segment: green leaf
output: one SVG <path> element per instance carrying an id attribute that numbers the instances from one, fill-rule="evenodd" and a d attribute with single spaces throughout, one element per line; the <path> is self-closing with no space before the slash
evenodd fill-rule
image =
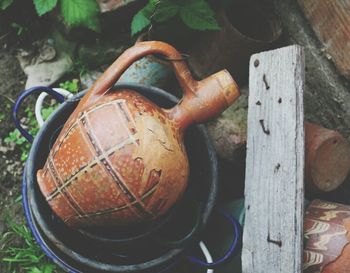
<path id="1" fill-rule="evenodd" d="M 55 107 L 49 107 L 47 108 L 42 108 L 42 116 L 45 121 L 55 110 Z"/>
<path id="2" fill-rule="evenodd" d="M 61 0 L 61 11 L 65 21 L 67 25 L 72 27 L 79 26 L 85 26 L 95 31 L 99 31 L 100 27 L 99 24 L 98 15 L 99 11 L 97 3 L 95 0 Z"/>
<path id="3" fill-rule="evenodd" d="M 19 195 L 15 200 L 16 203 L 21 202 L 23 198 L 22 195 Z"/>
<path id="4" fill-rule="evenodd" d="M 52 264 L 47 264 L 43 266 L 43 273 L 52 273 L 55 268 L 56 267 Z"/>
<path id="5" fill-rule="evenodd" d="M 30 269 L 28 273 L 44 273 L 36 267 L 34 267 Z"/>
<path id="6" fill-rule="evenodd" d="M 38 15 L 41 16 L 55 8 L 57 4 L 57 0 L 34 0 L 35 9 L 36 9 Z"/>
<path id="7" fill-rule="evenodd" d="M 62 88 L 67 90 L 73 93 L 75 93 L 79 91 L 79 81 L 78 79 L 74 79 L 70 81 L 66 81 L 64 82 L 59 84 L 60 88 Z"/>
<path id="8" fill-rule="evenodd" d="M 189 27 L 196 30 L 219 30 L 220 28 L 215 18 L 215 14 L 208 4 L 203 0 L 197 0 L 195 1 L 189 1 L 187 5 L 182 5 L 180 9 L 180 16 L 183 22 Z"/>
<path id="9" fill-rule="evenodd" d="M 150 25 L 151 23 L 151 22 L 145 15 L 142 11 L 142 10 L 138 12 L 133 18 L 131 26 L 131 32 L 132 36 L 140 32 Z"/>
<path id="10" fill-rule="evenodd" d="M 0 9 L 3 10 L 7 9 L 14 1 L 15 0 L 0 0 Z"/>
<path id="11" fill-rule="evenodd" d="M 178 11 L 179 13 L 180 6 L 174 3 L 173 1 L 169 0 L 163 0 L 155 4 L 155 6 L 154 13 L 151 19 L 153 19 L 157 22 L 163 22 L 168 20 L 172 18 L 177 15 Z"/>
<path id="12" fill-rule="evenodd" d="M 174 17 L 178 12 L 180 7 L 177 3 L 176 5 L 173 0 L 150 0 L 148 4 L 135 15 L 132 21 L 131 28 L 132 37 L 143 30 L 147 27 L 151 25 L 152 20 L 159 22 L 163 22 L 168 20 Z"/>
<path id="13" fill-rule="evenodd" d="M 137 13 L 134 17 L 132 21 L 131 28 L 132 36 L 140 32 L 150 25 L 151 25 L 151 17 L 155 11 L 156 5 L 158 1 L 156 0 L 150 0 L 148 4 Z"/>

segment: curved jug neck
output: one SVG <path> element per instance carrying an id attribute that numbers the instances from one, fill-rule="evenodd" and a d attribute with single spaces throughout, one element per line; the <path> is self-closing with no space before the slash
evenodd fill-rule
<path id="1" fill-rule="evenodd" d="M 182 132 L 184 130 L 193 123 L 202 123 L 218 115 L 231 105 L 240 95 L 238 86 L 227 70 L 223 70 L 208 77 L 201 81 L 196 82 L 194 87 L 190 92 L 186 92 L 180 102 L 173 108 L 167 111 L 170 119 L 174 120 Z"/>

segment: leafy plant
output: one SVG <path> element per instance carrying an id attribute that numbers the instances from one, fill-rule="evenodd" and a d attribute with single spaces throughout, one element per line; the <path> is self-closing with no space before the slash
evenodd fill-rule
<path id="1" fill-rule="evenodd" d="M 79 75 L 80 78 L 87 73 L 88 73 L 89 70 L 87 64 L 82 61 L 78 58 L 77 60 L 76 58 L 73 68 L 73 72 Z"/>
<path id="2" fill-rule="evenodd" d="M 60 88 L 66 89 L 67 90 L 73 93 L 75 93 L 79 91 L 79 81 L 78 79 L 74 79 L 70 81 L 66 81 L 64 82 L 59 84 Z"/>
<path id="3" fill-rule="evenodd" d="M 26 270 L 25 272 L 32 273 L 49 273 L 58 272 L 58 269 L 56 265 L 49 262 L 35 241 L 26 225 L 20 224 L 15 223 L 8 220 L 10 230 L 2 236 L 1 243 L 3 247 L 1 250 L 3 255 L 2 261 L 8 265 L 8 272 L 15 272 L 15 267 L 20 268 Z M 20 244 L 13 243 L 19 240 L 16 238 L 21 238 Z"/>
<path id="4" fill-rule="evenodd" d="M 0 9 L 4 10 L 8 8 L 13 2 L 15 0 L 1 0 L 0 3 Z"/>
<path id="5" fill-rule="evenodd" d="M 61 0 L 61 11 L 66 23 L 70 26 L 74 26 L 83 25 L 93 30 L 98 31 L 100 27 L 98 17 L 98 6 L 95 0 Z"/>
<path id="6" fill-rule="evenodd" d="M 21 152 L 20 160 L 24 162 L 27 159 L 29 150 L 30 149 L 30 145 L 27 141 L 16 128 L 14 130 L 10 132 L 6 138 L 4 139 L 5 143 L 12 143 L 16 144 L 19 148 Z"/>
<path id="7" fill-rule="evenodd" d="M 57 3 L 58 0 L 34 0 L 35 9 L 36 9 L 38 15 L 41 16 L 48 12 L 52 10 L 56 7 Z"/>
<path id="8" fill-rule="evenodd" d="M 21 34 L 25 31 L 25 27 L 22 26 L 14 22 L 11 23 L 11 28 L 15 30 L 17 36 L 21 36 Z"/>
<path id="9" fill-rule="evenodd" d="M 27 160 L 29 152 L 31 145 L 21 134 L 18 129 L 14 129 L 14 130 L 10 132 L 6 138 L 4 139 L 5 143 L 14 143 L 19 149 L 21 153 L 20 158 L 21 161 L 23 162 Z M 31 135 L 35 136 L 38 132 L 39 131 L 39 127 L 36 120 L 34 112 L 29 108 L 25 108 L 25 112 L 27 116 L 25 124 L 25 126 L 29 128 L 28 131 Z M 52 112 L 56 109 L 57 106 L 53 104 L 47 107 L 43 107 L 42 112 L 42 116 L 44 120 L 48 118 Z"/>
<path id="10" fill-rule="evenodd" d="M 216 30 L 221 29 L 216 20 L 214 12 L 205 0 L 149 0 L 148 4 L 137 13 L 132 20 L 131 29 L 131 34 L 134 35 L 140 32 L 154 23 L 163 23 L 177 17 L 181 19 L 184 24 L 191 29 L 203 31 L 204 30 Z"/>
<path id="11" fill-rule="evenodd" d="M 14 143 L 19 149 L 21 153 L 20 158 L 22 162 L 26 161 L 28 156 L 31 145 L 21 134 L 18 129 L 15 129 L 9 133 L 4 139 L 5 143 Z M 36 114 L 28 106 L 24 111 L 26 116 L 24 123 L 24 127 L 28 128 L 28 132 L 33 136 L 37 135 L 39 128 L 35 115 Z M 80 87 L 78 79 L 72 79 L 59 84 L 60 87 L 69 91 L 73 93 L 77 93 Z M 58 105 L 52 100 L 48 106 L 42 107 L 41 113 L 44 120 L 46 120 L 54 111 Z M 4 117 L 0 113 L 0 122 Z M 8 106 L 11 108 L 11 105 Z"/>
<path id="12" fill-rule="evenodd" d="M 53 11 L 60 3 L 60 10 L 62 15 L 65 22 L 69 27 L 84 26 L 95 31 L 99 31 L 100 27 L 98 17 L 99 10 L 96 0 L 33 0 L 34 6 L 36 11 L 39 16 L 43 16 L 47 13 Z M 5 10 L 11 6 L 15 0 L 0 0 L 0 9 Z"/>
<path id="13" fill-rule="evenodd" d="M 5 120 L 5 114 L 0 112 L 0 122 L 1 122 Z"/>

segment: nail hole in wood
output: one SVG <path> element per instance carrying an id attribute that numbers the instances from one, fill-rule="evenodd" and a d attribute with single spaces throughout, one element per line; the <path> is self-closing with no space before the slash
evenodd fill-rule
<path id="1" fill-rule="evenodd" d="M 282 98 L 279 98 L 278 101 L 278 103 L 282 103 Z"/>
<path id="2" fill-rule="evenodd" d="M 275 173 L 279 170 L 281 166 L 279 162 L 275 167 Z"/>
<path id="3" fill-rule="evenodd" d="M 270 88 L 270 87 L 267 81 L 266 76 L 264 73 L 263 77 L 263 81 L 265 85 L 266 90 L 269 90 Z"/>
<path id="4" fill-rule="evenodd" d="M 254 62 L 254 66 L 257 67 L 258 67 L 260 63 L 258 59 L 257 58 Z"/>
<path id="5" fill-rule="evenodd" d="M 264 120 L 263 119 L 259 120 L 260 123 L 263 131 L 266 135 L 270 135 L 270 130 L 268 129 L 266 129 L 264 122 Z"/>
<path id="6" fill-rule="evenodd" d="M 270 235 L 268 235 L 267 240 L 269 243 L 275 244 L 279 246 L 280 248 L 282 245 L 282 241 L 278 240 L 272 240 L 270 237 Z"/>
<path id="7" fill-rule="evenodd" d="M 262 102 L 258 101 L 257 100 L 256 105 L 260 106 L 262 104 L 260 103 Z"/>

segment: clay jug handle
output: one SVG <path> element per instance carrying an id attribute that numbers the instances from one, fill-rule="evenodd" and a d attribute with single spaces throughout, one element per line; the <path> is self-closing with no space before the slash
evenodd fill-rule
<path id="1" fill-rule="evenodd" d="M 156 41 L 148 41 L 146 42 L 140 42 L 125 51 L 103 74 L 93 85 L 81 101 L 75 111 L 78 112 L 95 101 L 106 93 L 114 85 L 129 66 L 136 61 L 146 55 L 153 54 L 160 54 L 173 61 L 171 63 L 179 83 L 182 88 L 185 95 L 190 92 L 194 92 L 195 87 L 197 82 L 193 78 L 181 54 L 173 47 L 167 43 Z"/>

